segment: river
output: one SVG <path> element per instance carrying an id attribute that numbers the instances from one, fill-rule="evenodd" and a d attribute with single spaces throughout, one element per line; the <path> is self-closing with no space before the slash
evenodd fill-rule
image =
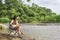
<path id="1" fill-rule="evenodd" d="M 60 25 L 58 24 L 53 24 L 55 25 L 49 24 L 45 25 L 41 25 L 29 24 L 22 24 L 21 27 L 22 27 L 22 31 L 26 34 L 30 34 L 29 35 L 37 40 L 60 40 Z"/>

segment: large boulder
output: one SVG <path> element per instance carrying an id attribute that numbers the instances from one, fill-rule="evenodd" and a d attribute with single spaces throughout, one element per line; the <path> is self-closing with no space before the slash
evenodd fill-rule
<path id="1" fill-rule="evenodd" d="M 0 30 L 1 34 L 3 32 L 5 32 L 6 26 L 5 24 L 0 24 Z"/>

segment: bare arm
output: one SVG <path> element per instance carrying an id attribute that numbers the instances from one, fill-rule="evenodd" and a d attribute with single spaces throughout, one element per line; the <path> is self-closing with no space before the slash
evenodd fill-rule
<path id="1" fill-rule="evenodd" d="M 21 25 L 18 21 L 17 19 L 16 24 L 17 25 L 21 26 Z"/>
<path id="2" fill-rule="evenodd" d="M 13 20 L 11 20 L 10 25 L 11 26 L 12 26 Z"/>

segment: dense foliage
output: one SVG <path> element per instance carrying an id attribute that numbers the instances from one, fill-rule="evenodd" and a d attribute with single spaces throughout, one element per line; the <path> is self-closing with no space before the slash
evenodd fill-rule
<path id="1" fill-rule="evenodd" d="M 23 4 L 22 0 L 5 0 L 4 4 L 2 1 L 3 0 L 0 0 L 0 22 L 9 22 L 11 18 L 15 15 L 18 15 L 19 17 L 19 21 L 25 23 L 49 23 L 53 22 L 51 23 L 60 22 L 60 17 L 59 19 L 60 15 L 56 15 L 56 13 L 52 12 L 51 9 L 45 8 L 46 7 L 41 7 L 36 4 L 33 3 L 32 6 L 31 6 L 24 4 Z M 29 2 L 30 0 L 27 1 Z"/>

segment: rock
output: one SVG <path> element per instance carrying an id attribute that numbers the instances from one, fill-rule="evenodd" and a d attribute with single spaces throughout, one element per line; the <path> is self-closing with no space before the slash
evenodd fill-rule
<path id="1" fill-rule="evenodd" d="M 6 28 L 6 25 L 4 24 L 0 24 L 0 30 L 2 30 Z"/>
<path id="2" fill-rule="evenodd" d="M 24 35 L 22 38 L 22 39 L 17 36 L 14 36 L 7 34 L 0 33 L 0 40 L 32 40 L 34 39 L 30 38 L 29 37 Z"/>
<path id="3" fill-rule="evenodd" d="M 0 30 L 6 29 L 5 28 L 4 26 L 6 25 L 0 24 Z"/>
<path id="4" fill-rule="evenodd" d="M 0 24 L 0 26 L 3 26 L 1 27 L 6 28 L 6 25 L 4 24 Z"/>
<path id="5" fill-rule="evenodd" d="M 32 38 L 28 35 L 27 34 L 22 36 L 22 39 L 17 36 L 11 35 L 9 34 L 7 28 L 6 30 L 6 25 L 4 24 L 0 24 L 0 28 L 1 27 L 5 30 L 0 31 L 0 40 L 34 40 L 36 39 Z"/>

